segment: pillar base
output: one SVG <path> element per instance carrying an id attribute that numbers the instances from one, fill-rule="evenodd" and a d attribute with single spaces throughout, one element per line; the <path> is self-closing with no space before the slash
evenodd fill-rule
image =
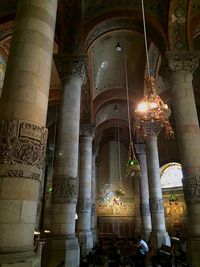
<path id="1" fill-rule="evenodd" d="M 11 253 L 5 254 L 7 253 L 0 254 L 0 267 L 40 267 L 41 265 L 41 255 L 37 253 L 37 254 L 32 251 L 31 253 Z"/>
<path id="2" fill-rule="evenodd" d="M 200 245 L 200 237 L 189 237 L 188 241 L 187 242 L 187 258 L 189 263 L 191 263 L 191 265 L 195 267 L 199 266 L 200 260 L 200 255 L 199 251 Z"/>
<path id="3" fill-rule="evenodd" d="M 47 241 L 47 245 L 45 249 L 44 258 L 45 262 L 44 266 L 53 267 L 57 266 L 63 261 L 65 262 L 65 266 L 70 267 L 79 267 L 80 261 L 80 250 L 78 242 L 78 239 L 74 236 L 68 236 L 70 237 L 63 236 L 51 236 Z"/>
<path id="4" fill-rule="evenodd" d="M 89 232 L 78 232 L 77 234 L 79 241 L 81 252 L 81 256 L 84 257 L 91 251 L 92 251 L 93 245 L 93 235 L 91 231 L 87 231 Z"/>
<path id="5" fill-rule="evenodd" d="M 160 248 L 162 244 L 169 245 L 167 246 L 171 246 L 170 238 L 167 232 L 165 231 L 152 231 L 150 234 L 150 244 L 151 248 L 155 249 Z"/>
<path id="6" fill-rule="evenodd" d="M 147 242 L 151 241 L 150 240 L 150 237 L 151 229 L 147 230 L 149 229 L 143 229 L 141 233 L 142 239 L 146 241 Z"/>

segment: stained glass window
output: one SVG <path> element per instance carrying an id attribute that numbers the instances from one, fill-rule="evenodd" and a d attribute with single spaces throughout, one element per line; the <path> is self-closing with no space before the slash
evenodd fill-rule
<path id="1" fill-rule="evenodd" d="M 175 162 L 171 162 L 171 163 L 166 164 L 162 166 L 160 170 L 161 170 L 161 187 L 164 188 L 182 187 L 182 180 L 183 176 L 182 171 L 181 164 Z"/>

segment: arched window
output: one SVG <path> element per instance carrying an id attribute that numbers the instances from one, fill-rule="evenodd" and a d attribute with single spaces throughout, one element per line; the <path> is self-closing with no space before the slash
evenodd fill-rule
<path id="1" fill-rule="evenodd" d="M 182 171 L 181 164 L 180 164 L 176 162 L 172 162 L 164 165 L 160 168 L 161 174 L 161 186 L 163 189 L 166 188 L 182 187 L 182 180 L 183 176 Z"/>

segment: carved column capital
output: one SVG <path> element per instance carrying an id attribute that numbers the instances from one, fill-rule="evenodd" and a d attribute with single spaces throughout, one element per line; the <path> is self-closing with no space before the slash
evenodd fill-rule
<path id="1" fill-rule="evenodd" d="M 200 204 L 200 176 L 196 176 L 192 177 L 187 177 L 182 180 L 183 182 L 183 188 L 184 192 L 185 200 L 187 204 Z"/>
<path id="2" fill-rule="evenodd" d="M 79 198 L 77 208 L 78 206 L 78 213 L 87 213 L 91 212 L 92 203 L 92 199 L 90 198 Z"/>
<path id="3" fill-rule="evenodd" d="M 200 53 L 198 52 L 194 52 L 187 51 L 183 52 L 166 52 L 166 60 L 167 66 L 169 69 L 169 70 L 174 72 L 184 70 L 193 73 L 196 69 L 198 67 L 198 63 L 200 55 Z"/>
<path id="4" fill-rule="evenodd" d="M 78 177 L 72 177 L 63 175 L 62 177 L 61 175 L 59 176 L 54 177 L 53 181 L 52 198 L 52 202 L 55 203 L 72 203 L 76 204 L 77 202 L 78 195 L 79 179 Z"/>
<path id="5" fill-rule="evenodd" d="M 144 216 L 149 216 L 150 214 L 150 207 L 148 203 L 141 203 L 140 205 L 141 215 Z"/>
<path id="6" fill-rule="evenodd" d="M 73 76 L 81 79 L 83 83 L 85 83 L 87 79 L 88 74 L 87 65 L 87 56 L 85 55 L 79 55 L 61 54 L 55 54 L 54 57 L 55 63 L 61 80 L 66 80 L 64 79 L 71 77 L 69 76 Z"/>
<path id="7" fill-rule="evenodd" d="M 164 211 L 163 203 L 163 199 L 161 198 L 150 198 L 149 201 L 150 199 L 149 203 L 150 201 L 150 209 L 151 213 L 163 213 Z"/>
<path id="8" fill-rule="evenodd" d="M 161 127 L 160 123 L 155 121 L 155 122 L 148 121 L 144 121 L 142 124 L 142 127 L 146 137 L 147 137 L 147 139 L 151 137 L 157 137 L 159 135 L 161 128 Z"/>
<path id="9" fill-rule="evenodd" d="M 90 137 L 94 138 L 95 132 L 95 128 L 93 124 L 81 124 L 80 129 L 80 136 L 86 137 Z"/>

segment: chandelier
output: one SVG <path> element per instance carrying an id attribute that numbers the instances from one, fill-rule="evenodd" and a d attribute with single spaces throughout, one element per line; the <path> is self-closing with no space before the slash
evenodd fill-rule
<path id="1" fill-rule="evenodd" d="M 170 109 L 167 104 L 164 103 L 160 97 L 157 92 L 157 88 L 155 79 L 154 77 L 150 75 L 150 71 L 148 54 L 147 41 L 146 30 L 144 10 L 144 5 L 143 0 L 141 0 L 143 20 L 144 34 L 145 46 L 147 63 L 147 67 L 148 75 L 145 79 L 144 84 L 144 94 L 143 98 L 139 104 L 138 105 L 136 111 L 135 109 L 136 117 L 136 129 L 142 137 L 143 136 L 145 140 L 148 137 L 144 126 L 149 126 L 149 124 L 154 123 L 159 125 L 160 127 L 165 129 L 166 137 L 168 138 L 173 137 L 174 133 L 169 121 L 169 117 L 171 113 Z"/>

